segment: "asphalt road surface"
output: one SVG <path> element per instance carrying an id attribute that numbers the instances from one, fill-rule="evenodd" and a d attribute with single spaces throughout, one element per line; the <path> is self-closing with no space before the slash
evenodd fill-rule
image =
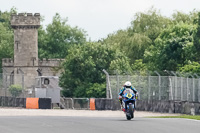
<path id="1" fill-rule="evenodd" d="M 119 117 L 118 118 L 114 117 L 78 117 L 72 116 L 74 117 L 66 116 L 0 116 L 0 133 L 125 133 L 132 133 L 130 132 L 139 133 L 200 133 L 200 121 L 184 119 L 175 119 L 169 118 L 165 119 L 161 118 L 135 118 L 129 122 L 125 118 Z"/>

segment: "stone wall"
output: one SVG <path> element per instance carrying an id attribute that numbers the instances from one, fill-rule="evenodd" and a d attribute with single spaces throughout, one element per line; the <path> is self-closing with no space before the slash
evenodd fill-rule
<path id="1" fill-rule="evenodd" d="M 5 67 L 13 67 L 14 66 L 14 62 L 12 58 L 6 58 L 2 59 L 2 66 Z"/>
<path id="2" fill-rule="evenodd" d="M 12 14 L 11 19 L 11 26 L 14 28 L 24 28 L 22 27 L 27 26 L 31 28 L 31 27 L 35 28 L 33 27 L 39 28 L 40 24 L 40 15 L 39 13 L 35 13 L 34 15 L 31 13 L 26 13 L 28 14 L 22 13 L 18 13 L 20 14 Z"/>
<path id="3" fill-rule="evenodd" d="M 47 59 L 43 58 L 45 59 L 39 60 L 39 67 L 45 67 L 52 66 L 50 67 L 56 66 L 60 66 L 60 64 L 65 60 L 63 59 Z"/>

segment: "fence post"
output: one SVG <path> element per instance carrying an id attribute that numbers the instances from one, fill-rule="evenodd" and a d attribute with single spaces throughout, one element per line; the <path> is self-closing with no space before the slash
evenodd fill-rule
<path id="1" fill-rule="evenodd" d="M 196 100 L 194 100 L 198 102 L 199 101 L 200 103 L 200 94 L 199 96 L 200 91 L 200 87 L 199 74 L 198 76 L 195 72 L 194 75 L 195 75 L 197 79 L 194 81 L 198 83 L 197 84 L 196 93 L 195 92 L 196 96 Z M 197 81 L 197 80 L 198 80 L 199 81 Z"/>
<path id="2" fill-rule="evenodd" d="M 140 88 L 138 91 L 138 96 L 140 99 L 140 91 L 142 87 L 141 84 L 141 75 L 139 75 L 139 81 L 138 88 Z"/>
<path id="3" fill-rule="evenodd" d="M 172 90 L 173 92 L 172 85 L 172 80 L 170 75 L 169 78 L 169 100 L 173 100 L 173 95 Z"/>
<path id="4" fill-rule="evenodd" d="M 7 92 L 8 84 L 8 77 L 6 73 L 6 81 L 5 92 L 5 96 L 7 96 Z"/>
<path id="5" fill-rule="evenodd" d="M 193 78 L 193 103 L 195 100 L 195 88 L 194 77 Z"/>
<path id="6" fill-rule="evenodd" d="M 183 101 L 183 77 L 181 77 L 181 101 Z"/>
<path id="7" fill-rule="evenodd" d="M 106 90 L 106 96 L 107 98 L 111 98 L 112 100 L 112 94 L 110 86 L 109 77 L 109 76 L 108 72 L 104 69 L 102 70 L 106 75 L 106 87 L 107 85 Z"/>
<path id="8" fill-rule="evenodd" d="M 22 74 L 22 86 L 23 98 L 25 98 L 25 94 L 24 85 L 24 74 Z"/>
<path id="9" fill-rule="evenodd" d="M 161 100 L 161 79 L 160 74 L 156 71 L 154 71 L 158 76 L 159 77 L 158 80 L 159 93 L 159 100 Z"/>
<path id="10" fill-rule="evenodd" d="M 118 72 L 116 76 L 117 80 L 117 84 L 116 89 L 117 87 L 116 91 L 118 95 L 119 92 L 119 88 L 120 90 L 119 85 L 119 77 Z"/>
<path id="11" fill-rule="evenodd" d="M 190 74 L 187 76 L 191 76 L 193 80 L 192 81 L 192 95 L 191 100 L 194 101 L 193 98 L 194 100 L 194 76 Z M 188 94 L 191 96 L 191 90 L 189 90 L 189 85 L 188 87 L 188 91 L 190 91 Z M 190 100 L 188 99 L 187 99 L 188 101 Z"/>
<path id="12" fill-rule="evenodd" d="M 72 109 L 74 109 L 74 102 L 73 98 L 71 98 L 72 104 Z"/>
<path id="13" fill-rule="evenodd" d="M 151 97 L 151 93 L 150 95 L 151 90 L 150 81 L 150 75 L 148 75 L 148 101 L 150 101 Z"/>
<path id="14" fill-rule="evenodd" d="M 199 85 L 198 83 L 198 100 L 200 103 L 200 77 L 198 80 Z"/>
<path id="15" fill-rule="evenodd" d="M 178 100 L 177 95 L 178 90 L 176 89 L 178 89 L 177 86 L 177 77 L 176 72 L 175 74 L 172 70 L 171 72 L 175 77 L 175 88 L 174 86 L 175 91 L 175 95 L 174 100 Z"/>
<path id="16" fill-rule="evenodd" d="M 189 89 L 188 78 L 187 76 L 186 87 L 187 97 L 187 101 L 189 101 L 189 95 L 188 97 L 189 93 L 188 95 Z"/>

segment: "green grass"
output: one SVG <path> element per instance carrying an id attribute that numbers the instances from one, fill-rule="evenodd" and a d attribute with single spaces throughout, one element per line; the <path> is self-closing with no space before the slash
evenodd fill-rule
<path id="1" fill-rule="evenodd" d="M 163 116 L 149 117 L 152 118 L 180 118 L 191 119 L 200 120 L 200 115 L 193 115 L 195 116 L 189 115 L 181 115 L 179 116 Z"/>

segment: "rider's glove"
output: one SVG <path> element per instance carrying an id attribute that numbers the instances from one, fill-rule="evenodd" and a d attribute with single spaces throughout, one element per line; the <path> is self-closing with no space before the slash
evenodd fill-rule
<path id="1" fill-rule="evenodd" d="M 138 93 L 136 93 L 136 99 L 138 99 Z"/>

